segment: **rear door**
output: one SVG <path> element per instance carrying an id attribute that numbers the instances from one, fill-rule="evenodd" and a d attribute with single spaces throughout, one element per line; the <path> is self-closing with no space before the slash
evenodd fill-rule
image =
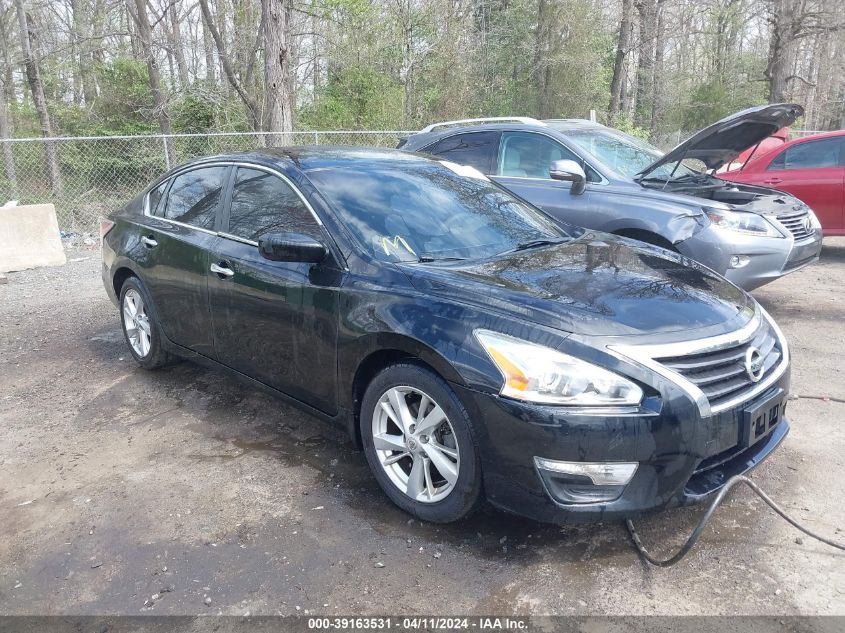
<path id="1" fill-rule="evenodd" d="M 307 203 L 290 182 L 274 171 L 242 164 L 235 169 L 220 236 L 209 262 L 219 272 L 210 274 L 209 295 L 217 360 L 320 410 L 332 414 L 337 410 L 336 377 L 338 288 L 343 274 L 333 262 L 317 264 L 269 261 L 260 255 L 256 244 L 262 235 L 273 232 L 296 232 L 314 237 L 327 244 L 331 242 Z"/>
<path id="2" fill-rule="evenodd" d="M 189 169 L 168 180 L 150 193 L 136 251 L 138 264 L 146 269 L 145 282 L 149 290 L 164 334 L 173 342 L 207 356 L 213 356 L 213 344 L 210 314 L 208 304 L 208 252 L 216 240 L 216 228 L 221 218 L 223 188 L 229 167 L 223 164 Z"/>
<path id="3" fill-rule="evenodd" d="M 601 176 L 586 164 L 584 160 L 559 142 L 545 135 L 533 132 L 503 132 L 497 162 L 492 179 L 545 211 L 559 220 L 574 225 L 599 229 L 607 218 L 598 214 L 596 193 L 589 186 L 582 194 L 571 195 L 571 182 L 552 180 L 548 174 L 554 161 L 565 159 L 573 160 L 584 167 L 588 183 L 602 182 Z"/>
<path id="4" fill-rule="evenodd" d="M 757 175 L 760 179 L 757 183 L 793 194 L 811 207 L 818 217 L 825 230 L 842 230 L 845 226 L 845 162 L 843 158 L 843 141 L 845 137 L 833 137 L 791 144 L 770 161 L 765 171 Z"/>

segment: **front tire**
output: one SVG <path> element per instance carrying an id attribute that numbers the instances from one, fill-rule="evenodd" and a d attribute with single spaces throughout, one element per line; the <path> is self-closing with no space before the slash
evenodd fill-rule
<path id="1" fill-rule="evenodd" d="M 360 419 L 362 440 L 367 461 L 376 479 L 386 494 L 397 506 L 423 520 L 440 523 L 453 522 L 468 516 L 480 505 L 482 485 L 480 462 L 468 413 L 447 383 L 429 370 L 416 364 L 403 362 L 385 368 L 369 384 L 362 401 Z"/>
<path id="2" fill-rule="evenodd" d="M 147 369 L 155 369 L 172 363 L 176 358 L 167 352 L 162 345 L 163 334 L 157 320 L 147 290 L 137 277 L 129 277 L 124 283 L 120 292 L 120 310 L 122 327 L 125 339 L 133 357 L 141 366 Z"/>

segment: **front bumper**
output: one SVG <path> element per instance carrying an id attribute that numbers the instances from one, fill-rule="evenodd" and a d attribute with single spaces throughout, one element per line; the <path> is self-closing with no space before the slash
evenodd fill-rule
<path id="1" fill-rule="evenodd" d="M 742 406 L 702 418 L 696 404 L 681 392 L 668 388 L 657 411 L 642 406 L 637 412 L 606 416 L 567 414 L 558 407 L 531 405 L 455 385 L 460 398 L 484 423 L 479 435 L 485 491 L 490 502 L 501 509 L 542 521 L 559 524 L 589 522 L 630 517 L 652 511 L 699 502 L 715 492 L 732 476 L 748 472 L 772 453 L 788 433 L 789 423 L 785 416 L 764 438 L 744 450 L 739 448 L 744 408 L 762 400 L 778 389 L 789 390 L 789 368 L 764 392 Z M 551 460 L 593 462 L 638 462 L 638 468 L 620 496 L 614 501 L 584 504 L 557 503 L 552 497 L 533 461 L 536 456 Z"/>
<path id="2" fill-rule="evenodd" d="M 756 236 L 722 230 L 711 225 L 676 246 L 681 253 L 711 268 L 745 290 L 752 290 L 812 263 L 818 260 L 822 246 L 822 231 L 818 229 L 805 239 L 797 240 L 791 237 L 777 238 Z M 731 266 L 732 256 L 747 258 L 747 263 L 737 268 Z"/>

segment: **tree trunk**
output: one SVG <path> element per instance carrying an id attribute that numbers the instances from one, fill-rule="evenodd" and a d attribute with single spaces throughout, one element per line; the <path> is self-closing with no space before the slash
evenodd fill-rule
<path id="1" fill-rule="evenodd" d="M 133 17 L 136 21 L 142 53 L 147 65 L 150 88 L 153 97 L 161 133 L 165 135 L 172 135 L 172 129 L 165 98 L 161 86 L 161 79 L 158 65 L 152 45 L 152 32 L 147 12 L 145 0 L 134 0 L 135 10 Z M 175 161 L 172 143 L 166 143 L 168 164 L 172 165 Z"/>
<path id="2" fill-rule="evenodd" d="M 292 131 L 292 100 L 290 76 L 291 8 L 291 0 L 262 0 L 262 9 L 265 57 L 265 94 L 266 130 L 277 133 Z"/>
<path id="3" fill-rule="evenodd" d="M 0 140 L 3 146 L 3 161 L 5 172 L 5 179 L 9 182 L 8 194 L 10 199 L 16 199 L 18 195 L 16 172 L 13 154 L 11 144 L 3 141 L 11 137 L 10 126 L 6 101 L 4 95 L 0 95 Z M 3 84 L 5 94 L 5 82 L 1 78 L 0 80 Z M 1 203 L 6 201 L 0 200 Z"/>
<path id="4" fill-rule="evenodd" d="M 216 81 L 216 63 L 214 51 L 216 47 L 207 21 L 203 20 L 203 45 L 205 56 L 205 79 L 209 87 L 215 87 Z"/>
<path id="5" fill-rule="evenodd" d="M 622 12 L 611 86 L 611 99 L 608 111 L 608 122 L 611 126 L 615 124 L 622 109 L 627 80 L 625 69 L 625 63 L 629 48 L 632 28 L 634 0 L 622 0 Z"/>
<path id="6" fill-rule="evenodd" d="M 635 122 L 637 126 L 644 127 L 650 126 L 653 105 L 652 101 L 653 93 L 655 44 L 656 40 L 656 0 L 638 0 L 635 4 L 640 18 L 639 45 L 639 58 L 637 76 Z"/>
<path id="7" fill-rule="evenodd" d="M 176 62 L 180 86 L 184 89 L 190 84 L 190 81 L 181 32 L 181 26 L 179 21 L 178 8 L 178 2 L 173 2 L 169 8 L 169 16 L 171 24 L 170 34 Z"/>
<path id="8" fill-rule="evenodd" d="M 537 29 L 535 37 L 534 68 L 535 75 L 536 115 L 541 118 L 550 118 L 552 108 L 550 90 L 551 86 L 552 56 L 552 43 L 551 38 L 556 37 L 553 25 L 553 10 L 550 4 L 550 0 L 539 0 L 537 10 Z"/>
<path id="9" fill-rule="evenodd" d="M 93 73 L 93 60 L 90 48 L 90 38 L 92 13 L 91 8 L 85 0 L 71 0 L 71 7 L 74 27 L 75 57 L 78 71 L 75 75 L 81 85 L 81 96 L 85 105 L 90 107 L 96 99 L 96 84 Z"/>
<path id="10" fill-rule="evenodd" d="M 10 57 L 11 43 L 11 35 L 7 29 L 7 24 L 4 19 L 0 19 L 0 55 L 2 55 L 3 73 L 2 84 L 3 82 L 3 96 L 8 104 L 16 103 L 17 98 L 15 92 L 14 76 L 12 62 Z M 5 2 L 0 7 L 5 10 Z"/>
<path id="11" fill-rule="evenodd" d="M 229 83 L 236 91 L 245 105 L 250 123 L 254 131 L 261 131 L 261 121 L 256 100 L 241 83 L 234 72 L 221 35 L 215 25 L 208 4 L 208 0 L 199 0 L 205 30 L 211 35 L 215 43 L 224 73 Z"/>
<path id="12" fill-rule="evenodd" d="M 664 96 L 664 88 L 665 84 L 664 75 L 665 20 L 664 0 L 657 0 L 657 10 L 655 34 L 655 47 L 654 68 L 652 86 L 652 106 L 650 122 L 650 134 L 653 139 L 656 135 L 662 114 L 662 108 Z"/>
<path id="13" fill-rule="evenodd" d="M 41 78 L 39 65 L 33 54 L 32 37 L 28 17 L 25 10 L 23 0 L 15 0 L 16 8 L 20 31 L 21 47 L 23 55 L 26 74 L 35 107 L 38 115 L 42 136 L 49 139 L 53 136 L 53 132 L 45 98 L 43 83 Z M 62 185 L 56 146 L 55 141 L 45 141 L 45 155 L 47 176 L 52 190 L 55 195 L 61 194 Z"/>
<path id="14" fill-rule="evenodd" d="M 796 49 L 795 32 L 799 18 L 796 14 L 795 0 L 773 0 L 773 14 L 771 18 L 772 27 L 771 32 L 768 62 L 765 74 L 768 81 L 770 103 L 777 103 L 786 101 L 788 97 L 788 78 L 794 63 Z"/>

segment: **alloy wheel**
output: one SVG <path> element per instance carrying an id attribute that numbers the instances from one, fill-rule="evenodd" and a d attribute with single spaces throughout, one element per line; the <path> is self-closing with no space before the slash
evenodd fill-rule
<path id="1" fill-rule="evenodd" d="M 372 435 L 375 452 L 380 465 L 395 486 L 411 499 L 425 503 L 432 503 L 444 499 L 454 489 L 460 470 L 460 453 L 455 433 L 443 409 L 427 394 L 415 388 L 407 386 L 397 386 L 386 391 L 377 402 L 372 420 Z"/>
<path id="2" fill-rule="evenodd" d="M 142 296 L 137 290 L 131 288 L 124 294 L 123 305 L 123 323 L 128 341 L 134 352 L 141 358 L 147 357 L 151 347 L 151 333 L 150 322 Z"/>

